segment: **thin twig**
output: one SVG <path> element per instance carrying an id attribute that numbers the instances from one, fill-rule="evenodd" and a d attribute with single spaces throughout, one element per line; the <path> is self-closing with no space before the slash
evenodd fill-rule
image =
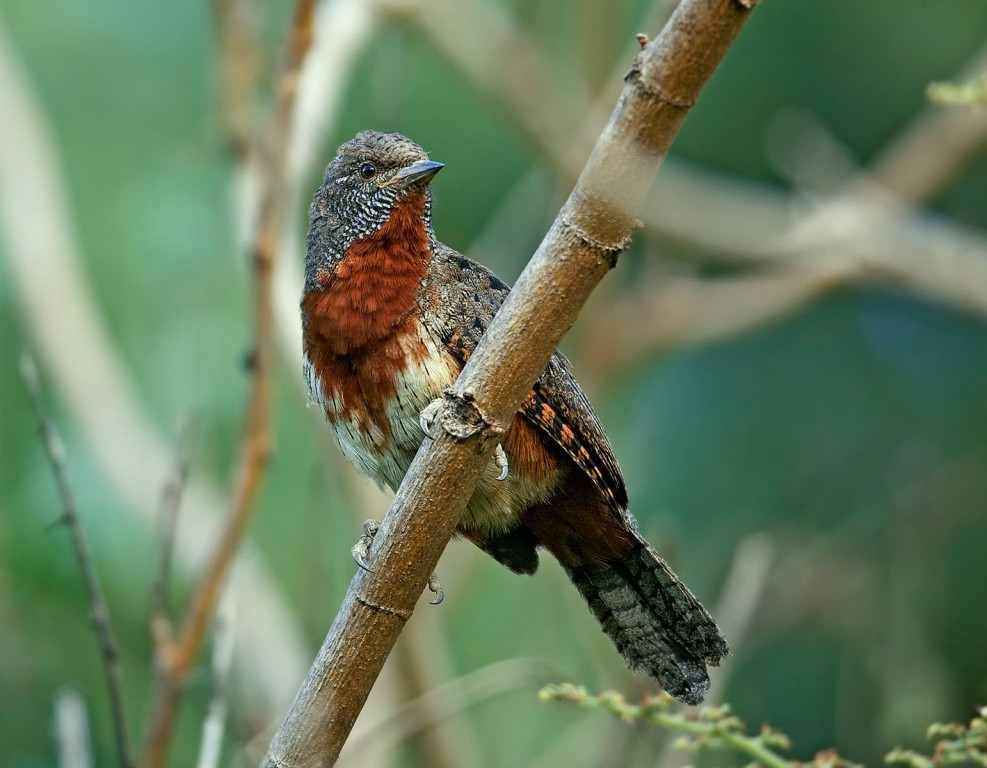
<path id="1" fill-rule="evenodd" d="M 195 420 L 190 414 L 182 421 L 176 448 L 175 465 L 162 490 L 158 530 L 159 554 L 157 574 L 152 584 L 151 597 L 151 628 L 156 650 L 160 652 L 172 641 L 171 617 L 169 596 L 177 520 L 183 494 L 187 484 L 191 468 L 191 456 L 196 428 Z"/>
<path id="2" fill-rule="evenodd" d="M 670 144 L 695 99 L 749 17 L 751 5 L 738 0 L 684 0 L 661 35 L 635 59 L 617 105 L 576 186 L 545 239 L 491 323 L 456 383 L 448 391 L 436 421 L 436 439 L 426 440 L 407 473 L 374 542 L 374 571 L 357 573 L 326 640 L 263 762 L 272 768 L 333 765 L 395 641 L 411 613 L 503 431 L 596 284 L 615 263 L 637 223 L 635 215 Z"/>
<path id="3" fill-rule="evenodd" d="M 68 528 L 89 604 L 92 627 L 99 647 L 110 704 L 118 762 L 123 768 L 129 768 L 133 765 L 130 754 L 126 726 L 118 645 L 112 629 L 108 607 L 102 592 L 84 531 L 81 524 L 75 499 L 65 467 L 65 449 L 60 437 L 46 412 L 37 369 L 32 359 L 24 353 L 20 362 L 21 373 L 36 416 L 42 441 L 51 466 L 61 500 L 63 512 L 60 521 Z"/>
<path id="4" fill-rule="evenodd" d="M 297 0 L 276 84 L 276 95 L 261 148 L 262 194 L 259 220 L 252 248 L 253 269 L 254 345 L 251 356 L 252 384 L 247 404 L 245 431 L 228 515 L 215 550 L 193 596 L 174 647 L 160 659 L 161 672 L 144 751 L 144 766 L 156 768 L 164 764 L 181 695 L 189 672 L 197 657 L 231 565 L 251 516 L 270 452 L 269 428 L 273 381 L 274 326 L 273 311 L 273 277 L 283 217 L 284 168 L 299 70 L 310 45 L 315 0 Z"/>
<path id="5" fill-rule="evenodd" d="M 232 663 L 235 636 L 233 629 L 236 616 L 236 599 L 234 590 L 228 588 L 223 594 L 216 614 L 213 641 L 212 670 L 212 696 L 203 725 L 202 739 L 197 768 L 218 768 L 222 750 L 228 699 L 227 692 L 230 668 Z"/>
<path id="6" fill-rule="evenodd" d="M 217 39 L 222 123 L 226 141 L 235 158 L 241 158 L 247 155 L 252 144 L 252 128 L 254 124 L 252 111 L 257 77 L 259 72 L 254 12 L 256 8 L 243 0 L 212 0 Z"/>
<path id="7" fill-rule="evenodd" d="M 61 688 L 56 693 L 54 705 L 55 737 L 58 753 L 58 768 L 91 768 L 93 764 L 88 718 L 84 700 L 77 690 L 69 688 Z"/>

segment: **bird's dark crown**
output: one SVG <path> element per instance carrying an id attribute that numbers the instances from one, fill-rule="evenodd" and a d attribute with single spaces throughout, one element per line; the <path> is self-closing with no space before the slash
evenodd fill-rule
<path id="1" fill-rule="evenodd" d="M 423 224 L 431 236 L 429 181 L 442 165 L 428 162 L 428 156 L 421 147 L 401 134 L 362 130 L 356 137 L 340 146 L 335 157 L 326 168 L 322 184 L 315 194 L 310 210 L 310 225 L 307 242 L 306 269 L 306 290 L 314 288 L 317 273 L 324 270 L 333 270 L 353 243 L 368 237 L 383 227 L 391 213 L 413 192 L 419 192 L 414 198 L 421 201 Z"/>

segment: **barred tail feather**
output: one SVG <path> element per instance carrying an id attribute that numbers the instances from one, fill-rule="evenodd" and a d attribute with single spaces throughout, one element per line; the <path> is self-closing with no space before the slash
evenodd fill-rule
<path id="1" fill-rule="evenodd" d="M 634 531 L 636 546 L 623 560 L 600 567 L 579 566 L 566 569 L 570 578 L 587 602 L 590 609 L 631 669 L 651 675 L 668 692 L 686 704 L 694 705 L 702 701 L 709 688 L 707 664 L 715 666 L 728 651 L 727 644 L 709 613 L 682 583 L 652 547 Z"/>

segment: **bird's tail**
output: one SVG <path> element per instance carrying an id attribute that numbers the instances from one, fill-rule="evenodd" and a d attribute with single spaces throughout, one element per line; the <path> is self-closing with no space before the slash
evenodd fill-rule
<path id="1" fill-rule="evenodd" d="M 709 687 L 706 664 L 716 666 L 729 649 L 716 624 L 703 606 L 682 583 L 656 551 L 635 531 L 631 531 L 636 543 L 629 554 L 619 561 L 596 567 L 582 566 L 566 568 L 569 577 L 588 603 L 590 609 L 631 669 L 649 674 L 668 692 L 684 703 L 694 705 L 702 701 Z"/>

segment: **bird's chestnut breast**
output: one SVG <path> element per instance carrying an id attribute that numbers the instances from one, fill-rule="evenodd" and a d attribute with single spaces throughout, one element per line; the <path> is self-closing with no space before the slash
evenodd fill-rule
<path id="1" fill-rule="evenodd" d="M 420 342 L 420 322 L 416 293 L 428 272 L 431 258 L 428 230 L 422 217 L 425 203 L 424 193 L 414 192 L 392 212 L 384 226 L 376 232 L 351 244 L 333 270 L 317 275 L 320 288 L 304 295 L 301 306 L 305 319 L 305 353 L 310 372 L 310 385 L 317 384 L 317 394 L 330 420 L 354 420 L 384 437 L 390 432 L 388 408 L 398 391 L 404 373 L 412 366 L 422 365 L 418 358 L 426 353 Z"/>

